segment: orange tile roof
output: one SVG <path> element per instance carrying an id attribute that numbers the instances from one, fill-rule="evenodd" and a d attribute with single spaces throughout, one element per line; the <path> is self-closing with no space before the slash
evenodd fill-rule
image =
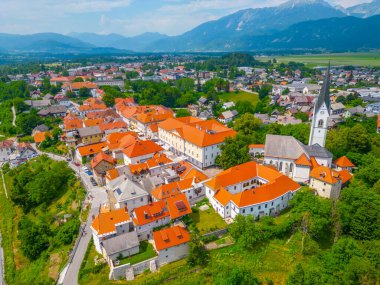
<path id="1" fill-rule="evenodd" d="M 126 123 L 122 121 L 118 121 L 114 122 L 101 124 L 99 126 L 102 132 L 106 131 L 107 130 L 120 129 L 122 128 L 127 129 L 127 127 L 128 127 Z"/>
<path id="2" fill-rule="evenodd" d="M 318 162 L 316 161 L 315 157 L 310 157 L 311 165 L 312 163 L 312 168 L 315 168 L 320 166 Z"/>
<path id="3" fill-rule="evenodd" d="M 70 88 L 71 86 L 71 90 L 77 90 L 83 88 L 93 89 L 97 89 L 98 87 L 95 83 L 91 82 L 89 82 L 85 81 L 87 82 L 75 82 L 71 83 Z"/>
<path id="4" fill-rule="evenodd" d="M 227 127 L 216 120 L 213 119 L 204 121 L 197 121 L 197 118 L 189 117 L 177 119 L 169 119 L 163 122 L 159 123 L 159 127 L 167 131 L 171 131 L 173 135 L 176 135 L 189 142 L 201 147 L 204 147 L 221 143 L 228 137 L 234 137 L 237 133 L 233 130 Z M 184 119 L 188 121 L 194 121 L 191 123 L 184 123 L 183 121 Z"/>
<path id="5" fill-rule="evenodd" d="M 232 199 L 233 195 L 229 192 L 223 188 L 222 188 L 216 192 L 214 196 L 214 197 L 222 206 L 226 206 Z"/>
<path id="6" fill-rule="evenodd" d="M 150 140 L 143 141 L 139 140 L 136 140 L 133 144 L 124 149 L 123 152 L 127 157 L 131 158 L 140 156 L 148 154 L 156 153 L 162 151 L 163 149 L 162 147 L 158 145 L 154 142 Z"/>
<path id="7" fill-rule="evenodd" d="M 51 134 L 50 132 L 39 132 L 37 133 L 33 136 L 33 138 L 35 143 L 40 143 L 44 141 L 47 137 L 48 135 L 50 138 Z"/>
<path id="8" fill-rule="evenodd" d="M 341 156 L 343 157 L 338 158 L 335 162 L 336 165 L 342 168 L 347 167 L 355 167 L 355 165 L 345 156 Z"/>
<path id="9" fill-rule="evenodd" d="M 345 169 L 346 170 L 339 171 L 339 176 L 342 182 L 342 184 L 344 184 L 350 180 L 353 176 L 349 171 Z"/>
<path id="10" fill-rule="evenodd" d="M 102 151 L 102 147 L 103 148 L 107 146 L 107 143 L 105 142 L 99 142 L 99 143 L 78 147 L 77 149 L 80 155 L 83 157 L 91 155 L 96 154 Z"/>
<path id="11" fill-rule="evenodd" d="M 149 112 L 147 113 L 143 113 L 135 115 L 133 117 L 135 120 L 140 122 L 143 124 L 151 123 L 155 123 L 163 121 L 169 118 L 171 118 L 175 115 L 171 112 L 169 112 L 162 114 L 157 113 L 153 112 Z"/>
<path id="12" fill-rule="evenodd" d="M 185 229 L 179 226 L 173 226 L 175 227 L 168 228 L 153 232 L 153 238 L 155 243 L 155 247 L 157 251 L 160 251 L 189 242 L 190 240 L 190 233 Z"/>
<path id="13" fill-rule="evenodd" d="M 291 191 L 293 192 L 299 189 L 300 185 L 288 177 L 283 175 L 272 181 L 257 188 L 246 190 L 239 193 L 233 195 L 232 201 L 239 207 L 244 207 L 252 205 L 259 204 L 271 201 Z"/>
<path id="14" fill-rule="evenodd" d="M 110 164 L 115 164 L 115 162 L 114 158 L 102 152 L 99 152 L 91 161 L 91 166 L 94 170 L 98 164 L 103 161 L 108 162 Z"/>
<path id="15" fill-rule="evenodd" d="M 258 176 L 268 181 L 271 181 L 283 175 L 276 170 L 259 164 L 253 161 L 251 161 L 246 163 L 230 168 L 220 173 L 209 181 L 205 183 L 208 187 L 215 191 L 221 188 L 240 183 L 241 182 L 249 180 Z"/>
<path id="16" fill-rule="evenodd" d="M 176 196 L 182 193 L 180 192 L 182 191 L 191 188 L 192 188 L 192 181 L 194 181 L 190 178 L 185 180 L 177 181 L 162 185 L 152 190 L 151 195 L 157 200 L 161 200 Z"/>
<path id="17" fill-rule="evenodd" d="M 107 136 L 107 141 L 108 147 L 110 150 L 121 149 L 132 144 L 136 139 L 138 135 L 134 132 L 114 132 L 116 133 L 112 133 Z"/>
<path id="18" fill-rule="evenodd" d="M 311 167 L 312 165 L 311 163 L 305 154 L 303 153 L 295 162 L 296 165 L 300 165 L 309 166 Z"/>
<path id="19" fill-rule="evenodd" d="M 198 170 L 194 168 L 193 167 L 190 171 L 182 173 L 182 174 L 186 174 L 179 176 L 183 179 L 187 179 L 188 178 L 192 179 L 195 178 L 197 183 L 208 179 L 209 177 L 205 174 Z"/>
<path id="20" fill-rule="evenodd" d="M 83 112 L 87 111 L 98 110 L 102 110 L 107 109 L 107 106 L 103 104 L 93 104 L 91 105 L 83 105 L 79 106 L 79 111 Z"/>
<path id="21" fill-rule="evenodd" d="M 115 178 L 119 177 L 119 173 L 116 168 L 115 168 L 108 170 L 106 173 L 106 179 L 110 180 L 117 179 Z"/>
<path id="22" fill-rule="evenodd" d="M 330 184 L 334 184 L 338 182 L 339 177 L 339 173 L 325 166 L 314 167 L 310 174 L 310 177 L 327 183 Z"/>
<path id="23" fill-rule="evenodd" d="M 114 210 L 109 212 L 101 213 L 97 216 L 95 218 L 92 224 L 93 231 L 94 230 L 97 234 L 98 235 L 104 235 L 116 233 L 116 226 L 119 224 L 125 223 L 129 221 L 130 217 L 127 211 L 123 208 L 123 209 Z"/>
<path id="24" fill-rule="evenodd" d="M 64 122 L 64 127 L 66 131 L 74 129 L 82 128 L 83 126 L 83 121 L 76 116 L 75 114 L 69 113 L 69 114 L 65 116 L 63 120 Z"/>
<path id="25" fill-rule="evenodd" d="M 171 219 L 172 220 L 176 219 L 189 214 L 192 213 L 191 207 L 189 202 L 185 193 L 183 193 L 166 199 L 166 203 L 168 208 Z"/>
<path id="26" fill-rule="evenodd" d="M 157 133 L 158 131 L 158 124 L 151 124 L 150 126 L 149 124 L 149 129 L 150 129 L 152 133 Z"/>
<path id="27" fill-rule="evenodd" d="M 263 144 L 251 144 L 250 143 L 249 148 L 260 148 L 260 149 L 265 147 L 265 145 Z"/>
<path id="28" fill-rule="evenodd" d="M 164 201 L 159 201 L 157 202 L 152 203 L 142 206 L 138 207 L 133 210 L 134 212 L 134 216 L 133 221 L 135 225 L 140 226 L 150 223 L 151 223 L 169 216 L 169 213 L 166 207 L 166 205 Z"/>
<path id="29" fill-rule="evenodd" d="M 154 156 L 143 163 L 135 164 L 129 164 L 130 172 L 134 174 L 138 174 L 142 171 L 144 170 L 146 171 L 151 168 L 155 167 L 159 165 L 163 165 L 173 162 L 165 155 L 167 154 L 159 153 L 155 153 Z"/>
<path id="30" fill-rule="evenodd" d="M 95 119 L 86 119 L 84 122 L 85 127 L 90 127 L 100 125 L 103 121 L 103 119 L 101 118 L 97 118 Z"/>

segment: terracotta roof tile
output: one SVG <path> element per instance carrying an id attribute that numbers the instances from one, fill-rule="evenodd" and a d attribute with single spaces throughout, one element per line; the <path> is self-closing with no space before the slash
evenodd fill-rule
<path id="1" fill-rule="evenodd" d="M 300 165 L 309 166 L 311 167 L 312 165 L 311 163 L 305 154 L 302 154 L 295 162 L 296 165 Z"/>
<path id="2" fill-rule="evenodd" d="M 136 157 L 148 154 L 156 153 L 161 151 L 164 149 L 163 148 L 152 141 L 150 140 L 142 141 L 137 139 L 134 143 L 123 150 L 123 153 L 130 158 Z"/>
<path id="3" fill-rule="evenodd" d="M 185 229 L 179 226 L 173 226 L 175 227 L 168 228 L 153 232 L 153 238 L 155 243 L 155 247 L 157 251 L 159 251 L 176 246 L 186 243 L 190 242 L 190 233 Z"/>
<path id="4" fill-rule="evenodd" d="M 134 216 L 133 221 L 135 225 L 140 226 L 150 223 L 154 222 L 157 220 L 164 219 L 165 217 L 169 217 L 169 213 L 166 207 L 166 205 L 164 201 L 160 201 L 152 203 L 142 206 L 138 207 L 133 210 L 134 214 Z"/>
<path id="5" fill-rule="evenodd" d="M 127 222 L 131 219 L 127 211 L 123 208 L 123 209 L 114 210 L 109 212 L 101 213 L 97 216 L 95 218 L 92 224 L 92 228 L 97 234 L 98 235 L 111 234 L 116 233 L 116 225 Z"/>
<path id="6" fill-rule="evenodd" d="M 185 193 L 184 193 L 168 198 L 167 197 L 166 202 L 170 215 L 170 218 L 173 220 L 189 214 L 192 213 L 191 207 L 189 202 Z"/>
<path id="7" fill-rule="evenodd" d="M 115 162 L 114 158 L 102 152 L 101 152 L 95 156 L 91 161 L 91 166 L 94 170 L 98 164 L 103 161 L 108 162 L 110 164 L 115 164 Z"/>
<path id="8" fill-rule="evenodd" d="M 99 143 L 94 144 L 78 147 L 77 149 L 80 155 L 83 157 L 91 155 L 96 154 L 102 151 L 103 148 L 107 146 L 107 143 L 105 142 L 101 142 Z"/>
<path id="9" fill-rule="evenodd" d="M 355 165 L 345 156 L 341 156 L 343 157 L 338 158 L 335 162 L 336 165 L 343 168 L 348 167 L 355 167 Z"/>

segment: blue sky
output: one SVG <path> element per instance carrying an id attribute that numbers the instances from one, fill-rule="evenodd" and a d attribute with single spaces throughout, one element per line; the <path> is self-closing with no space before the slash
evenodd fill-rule
<path id="1" fill-rule="evenodd" d="M 284 0 L 57 0 L 1 0 L 0 11 L 0 32 L 9 33 L 27 34 L 41 32 L 56 32 L 66 34 L 72 32 L 92 32 L 104 34 L 117 33 L 128 36 L 140 34 L 144 32 L 158 32 L 173 35 L 180 34 L 206 21 L 218 19 L 223 16 L 242 9 L 275 6 L 286 1 Z M 370 2 L 370 0 L 329 0 L 345 7 L 364 2 Z"/>

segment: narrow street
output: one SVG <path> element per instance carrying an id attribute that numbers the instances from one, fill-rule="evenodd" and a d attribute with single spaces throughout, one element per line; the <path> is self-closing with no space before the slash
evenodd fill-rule
<path id="1" fill-rule="evenodd" d="M 84 226 L 84 231 L 82 231 L 83 234 L 78 236 L 76 243 L 77 246 L 73 249 L 73 255 L 69 258 L 69 262 L 66 267 L 61 273 L 59 277 L 58 284 L 70 285 L 74 285 L 78 284 L 78 280 L 79 270 L 92 235 L 91 234 L 91 230 L 92 216 L 98 214 L 99 212 L 100 205 L 108 201 L 108 195 L 103 187 L 95 187 L 91 184 L 90 177 L 82 171 L 80 167 L 75 165 L 71 160 L 68 164 L 78 176 L 81 180 L 86 190 L 87 194 L 86 199 L 91 201 L 91 209 L 86 222 Z M 33 146 L 39 154 L 45 154 L 54 160 L 61 161 L 65 161 L 67 158 L 57 155 L 48 153 L 44 153 L 38 150 L 34 144 Z"/>

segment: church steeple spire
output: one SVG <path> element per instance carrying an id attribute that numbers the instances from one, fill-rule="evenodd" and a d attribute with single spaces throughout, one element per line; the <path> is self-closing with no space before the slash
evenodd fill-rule
<path id="1" fill-rule="evenodd" d="M 327 133 L 327 121 L 330 115 L 331 111 L 331 105 L 329 89 L 330 87 L 330 61 L 328 67 L 320 93 L 315 104 L 311 129 L 309 140 L 309 145 L 319 144 L 320 146 L 324 147 Z"/>
<path id="2" fill-rule="evenodd" d="M 331 107 L 330 94 L 329 90 L 330 84 L 330 60 L 329 62 L 328 69 L 327 69 L 322 87 L 316 103 L 315 106 L 314 111 L 316 111 L 320 109 L 323 103 L 325 103 L 329 113 L 330 114 Z"/>

